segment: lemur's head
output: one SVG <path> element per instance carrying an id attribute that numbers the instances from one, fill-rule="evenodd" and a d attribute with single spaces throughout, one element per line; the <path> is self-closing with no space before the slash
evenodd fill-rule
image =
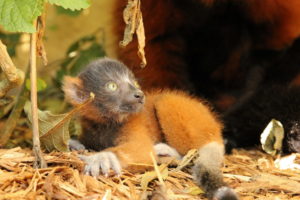
<path id="1" fill-rule="evenodd" d="M 104 119 L 117 121 L 120 122 L 124 120 L 129 114 L 139 112 L 143 106 L 145 98 L 143 93 L 140 88 L 132 72 L 123 64 L 115 60 L 106 58 L 97 60 L 91 63 L 76 77 L 65 77 L 63 89 L 67 101 L 74 105 L 80 104 L 86 100 L 91 92 L 95 94 L 95 99 L 84 109 L 82 113 L 85 117 L 99 121 Z"/>

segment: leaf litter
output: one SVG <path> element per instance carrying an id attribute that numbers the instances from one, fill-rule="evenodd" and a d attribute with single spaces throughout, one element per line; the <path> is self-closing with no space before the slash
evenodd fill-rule
<path id="1" fill-rule="evenodd" d="M 35 199 L 39 200 L 48 199 L 74 199 L 91 200 L 102 199 L 106 200 L 123 199 L 143 199 L 147 198 L 154 199 L 206 199 L 198 186 L 194 184 L 192 177 L 188 172 L 189 167 L 184 168 L 183 171 L 168 167 L 165 163 L 159 164 L 154 163 L 157 169 L 144 173 L 132 174 L 124 170 L 120 177 L 111 176 L 107 178 L 101 175 L 96 178 L 83 174 L 84 163 L 77 156 L 77 152 L 54 152 L 44 155 L 49 167 L 42 169 L 33 169 L 33 162 L 34 158 L 31 150 L 18 147 L 11 149 L 0 149 L 0 199 Z M 275 157 L 257 150 L 247 150 L 234 150 L 233 154 L 225 156 L 223 169 L 225 181 L 238 192 L 242 199 L 246 200 L 259 199 L 293 200 L 300 199 L 300 170 L 281 170 L 275 167 Z M 296 153 L 296 162 L 300 163 L 300 155 Z"/>

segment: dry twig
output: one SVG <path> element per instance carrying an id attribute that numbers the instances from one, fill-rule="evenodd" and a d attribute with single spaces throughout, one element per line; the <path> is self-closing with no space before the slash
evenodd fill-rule
<path id="1" fill-rule="evenodd" d="M 7 92 L 11 89 L 21 85 L 23 83 L 24 79 L 24 72 L 16 68 L 13 63 L 6 49 L 6 46 L 0 41 L 0 65 L 2 70 L 5 75 L 6 78 L 0 82 L 0 98 L 1 98 L 6 95 Z"/>
<path id="2" fill-rule="evenodd" d="M 40 146 L 39 132 L 38 121 L 38 116 L 37 95 L 37 82 L 36 61 L 36 49 L 37 37 L 37 33 L 32 33 L 30 36 L 30 78 L 31 96 L 31 100 L 32 120 L 33 142 L 33 151 L 35 156 L 35 160 L 34 167 L 45 168 L 47 165 L 42 155 L 42 152 Z M 36 22 L 35 20 L 35 24 L 36 26 Z"/>

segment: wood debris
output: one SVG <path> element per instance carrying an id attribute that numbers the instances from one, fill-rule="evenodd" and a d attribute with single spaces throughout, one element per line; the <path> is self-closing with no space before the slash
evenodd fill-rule
<path id="1" fill-rule="evenodd" d="M 144 199 L 152 197 L 154 199 L 206 199 L 201 189 L 197 187 L 194 183 L 191 175 L 175 168 L 169 168 L 166 174 L 164 165 L 157 165 L 156 173 L 160 172 L 159 179 L 151 179 L 145 188 L 141 183 L 145 178 L 145 174 L 132 174 L 126 171 L 119 177 L 112 176 L 107 178 L 103 176 L 95 178 L 82 174 L 84 165 L 82 161 L 77 158 L 77 152 L 53 152 L 49 154 L 45 154 L 45 159 L 49 165 L 43 169 L 34 169 L 33 164 L 34 158 L 31 150 L 18 148 L 12 149 L 0 149 L 0 200 L 5 199 L 34 199 L 38 200 L 51 199 L 69 199 L 94 200 L 101 199 L 105 200 L 124 199 Z M 271 156 L 256 150 L 235 150 L 232 155 L 227 155 L 225 160 L 223 169 L 225 181 L 240 194 L 241 199 L 249 200 L 256 199 L 284 200 L 288 199 L 295 200 L 300 200 L 300 170 L 281 170 L 275 167 L 274 162 L 275 158 Z M 297 155 L 296 161 L 299 161 L 300 155 Z"/>

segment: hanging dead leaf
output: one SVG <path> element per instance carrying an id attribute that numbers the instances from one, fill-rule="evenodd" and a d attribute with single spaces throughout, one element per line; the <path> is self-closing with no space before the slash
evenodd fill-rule
<path id="1" fill-rule="evenodd" d="M 57 150 L 60 151 L 69 151 L 68 142 L 70 138 L 69 131 L 69 124 L 71 119 L 74 115 L 76 113 L 89 103 L 94 99 L 94 94 L 91 93 L 90 98 L 86 100 L 86 101 L 79 105 L 69 112 L 64 114 L 52 114 L 51 112 L 38 110 L 39 124 L 39 129 L 41 142 L 44 147 L 49 151 Z M 24 109 L 30 121 L 31 121 L 32 115 L 30 102 L 26 102 Z"/>
<path id="2" fill-rule="evenodd" d="M 139 0 L 129 0 L 127 5 L 123 12 L 123 18 L 126 25 L 124 32 L 124 36 L 122 42 L 121 40 L 120 45 L 124 47 L 130 43 L 132 41 L 134 33 L 136 33 L 138 41 L 138 53 L 137 53 L 140 59 L 142 60 L 141 65 L 143 67 L 145 67 L 147 63 L 145 56 L 145 50 L 144 52 L 145 44 L 145 33 L 144 29 L 143 20 L 141 9 L 141 1 Z"/>
<path id="3" fill-rule="evenodd" d="M 145 50 L 144 52 L 145 44 L 145 34 L 143 22 L 142 14 L 141 12 L 137 13 L 140 15 L 136 32 L 138 41 L 138 55 L 141 60 L 142 60 L 141 67 L 145 67 L 147 63 L 145 56 Z"/>
<path id="4" fill-rule="evenodd" d="M 43 12 L 41 16 L 38 17 L 37 24 L 37 43 L 36 45 L 37 53 L 42 59 L 44 66 L 46 66 L 48 62 L 46 52 L 44 47 L 43 38 L 46 25 L 45 22 L 45 18 L 46 12 Z"/>
<path id="5" fill-rule="evenodd" d="M 124 36 L 122 42 L 121 40 L 120 45 L 124 47 L 130 43 L 132 40 L 134 32 L 135 34 L 136 28 L 136 24 L 137 18 L 136 20 L 137 14 L 137 2 L 139 1 L 133 0 L 129 0 L 127 5 L 123 12 L 123 19 L 126 25 L 124 32 Z"/>
<path id="6" fill-rule="evenodd" d="M 278 121 L 274 119 L 272 119 L 262 133 L 260 139 L 262 146 L 263 150 L 268 153 L 272 155 L 274 155 L 282 150 L 282 143 L 284 136 L 284 131 L 283 126 L 280 121 Z"/>

